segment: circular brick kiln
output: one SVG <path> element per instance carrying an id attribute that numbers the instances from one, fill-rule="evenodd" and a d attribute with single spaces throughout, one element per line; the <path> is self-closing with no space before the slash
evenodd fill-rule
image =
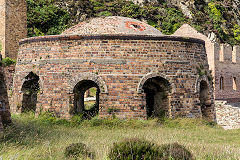
<path id="1" fill-rule="evenodd" d="M 198 39 L 169 36 L 164 35 L 156 29 L 140 21 L 123 17 L 107 17 L 105 18 L 96 18 L 79 24 L 67 30 L 60 35 L 29 38 L 21 41 L 14 80 L 12 112 L 21 112 L 29 110 L 33 110 L 38 114 L 42 111 L 52 111 L 58 116 L 64 118 L 69 118 L 74 114 L 79 114 L 91 112 L 84 107 L 85 100 L 84 96 L 86 91 L 90 88 L 95 88 L 96 92 L 94 114 L 98 113 L 101 117 L 109 117 L 114 115 L 120 118 L 138 118 L 143 119 L 153 116 L 157 117 L 166 115 L 172 117 L 182 116 L 193 117 L 203 117 L 214 118 L 214 108 L 212 104 L 212 99 L 211 84 L 208 80 L 209 73 L 204 44 L 204 42 Z"/>

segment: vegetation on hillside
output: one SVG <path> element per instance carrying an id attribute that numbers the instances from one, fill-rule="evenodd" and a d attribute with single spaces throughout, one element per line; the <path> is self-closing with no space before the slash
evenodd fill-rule
<path id="1" fill-rule="evenodd" d="M 56 118 L 50 114 L 46 113 L 36 118 L 32 112 L 19 115 L 12 115 L 13 124 L 6 128 L 4 134 L 0 133 L 0 159 L 44 159 L 65 159 L 67 147 L 73 155 L 77 152 L 72 144 L 81 143 L 85 144 L 89 151 L 96 154 L 96 159 L 102 160 L 107 158 L 114 143 L 122 142 L 123 140 L 135 138 L 143 140 L 144 139 L 157 145 L 172 144 L 176 142 L 180 145 L 184 146 L 197 160 L 220 160 L 225 159 L 238 160 L 240 156 L 240 134 L 239 130 L 224 130 L 208 122 L 194 119 L 178 119 L 174 120 L 166 119 L 161 121 L 153 120 L 130 120 L 108 119 L 100 119 L 96 117 L 91 120 L 82 120 L 80 116 L 68 121 Z"/>
<path id="2" fill-rule="evenodd" d="M 28 35 L 29 37 L 36 36 L 50 35 L 59 34 L 66 29 L 70 19 L 69 13 L 65 10 L 54 5 L 54 0 L 27 0 L 27 6 L 28 4 L 27 11 L 27 17 Z"/>
<path id="3" fill-rule="evenodd" d="M 136 4 L 131 1 L 123 0 L 27 0 L 28 4 L 28 36 L 37 36 L 53 34 L 58 34 L 67 28 L 80 22 L 92 17 L 105 16 L 124 16 L 146 21 L 149 24 L 155 27 L 165 34 L 172 34 L 184 23 L 189 23 L 199 31 L 207 35 L 212 32 L 216 34 L 218 41 L 231 44 L 240 44 L 240 23 L 238 18 L 236 19 L 238 12 L 233 4 L 233 0 L 213 0 L 207 3 L 203 0 L 195 0 L 189 8 L 192 14 L 193 18 L 185 17 L 179 6 L 172 5 L 169 0 L 160 0 L 157 2 L 146 2 L 142 4 Z"/>

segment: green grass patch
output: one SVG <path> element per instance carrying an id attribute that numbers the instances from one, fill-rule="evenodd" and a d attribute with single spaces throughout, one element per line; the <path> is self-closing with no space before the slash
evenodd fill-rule
<path id="1" fill-rule="evenodd" d="M 4 133 L 1 133 L 0 140 L 0 158 L 5 159 L 35 159 L 33 160 L 42 159 L 65 159 L 64 153 L 66 148 L 72 144 L 78 143 L 82 143 L 92 150 L 96 153 L 96 159 L 102 160 L 103 159 L 107 160 L 110 151 L 114 144 L 124 140 L 133 138 L 144 139 L 157 145 L 172 144 L 177 143 L 183 146 L 194 155 L 195 158 L 200 160 L 211 159 L 221 160 L 224 159 L 238 160 L 240 157 L 240 130 L 224 130 L 217 126 L 205 121 L 192 119 L 179 119 L 171 120 L 167 119 L 159 121 L 155 119 L 151 120 L 130 120 L 108 119 L 102 119 L 95 117 L 90 120 L 84 120 L 79 116 L 75 116 L 69 121 L 59 119 L 48 113 L 41 115 L 36 119 L 33 113 L 29 113 L 25 114 L 12 116 L 13 124 L 7 128 Z"/>

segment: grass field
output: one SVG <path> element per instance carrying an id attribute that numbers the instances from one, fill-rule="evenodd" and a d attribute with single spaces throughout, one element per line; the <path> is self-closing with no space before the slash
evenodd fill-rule
<path id="1" fill-rule="evenodd" d="M 28 113 L 20 116 L 12 115 L 14 124 L 6 129 L 5 133 L 1 133 L 0 142 L 0 159 L 35 159 L 33 160 L 42 159 L 46 160 L 54 159 L 58 160 L 65 159 L 64 154 L 64 149 L 72 143 L 83 142 L 95 152 L 98 160 L 108 160 L 107 155 L 114 142 L 117 142 L 131 137 L 145 139 L 158 144 L 162 144 L 178 142 L 178 143 L 187 147 L 197 159 L 220 160 L 240 160 L 240 130 L 228 130 L 226 131 L 217 126 L 212 125 L 209 123 L 199 120 L 186 119 L 166 120 L 160 123 L 155 120 L 142 121 L 138 120 L 121 121 L 117 119 L 107 120 L 103 120 L 96 118 L 89 120 L 82 121 L 76 118 L 69 122 L 63 120 L 59 120 L 50 116 L 40 116 L 39 118 L 35 118 L 33 114 Z"/>

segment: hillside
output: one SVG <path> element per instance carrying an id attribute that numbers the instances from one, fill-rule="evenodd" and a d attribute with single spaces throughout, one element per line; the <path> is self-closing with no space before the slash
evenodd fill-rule
<path id="1" fill-rule="evenodd" d="M 173 34 L 182 24 L 187 23 L 206 35 L 212 34 L 219 42 L 233 44 L 240 44 L 240 21 L 239 17 L 240 11 L 240 0 L 148 0 L 150 1 L 138 0 L 129 1 L 123 0 L 46 0 L 27 0 L 28 4 L 28 24 L 29 36 L 39 36 L 49 34 L 58 34 L 67 28 L 80 22 L 92 17 L 105 16 L 123 16 L 138 19 L 144 21 L 160 30 L 163 34 Z"/>

